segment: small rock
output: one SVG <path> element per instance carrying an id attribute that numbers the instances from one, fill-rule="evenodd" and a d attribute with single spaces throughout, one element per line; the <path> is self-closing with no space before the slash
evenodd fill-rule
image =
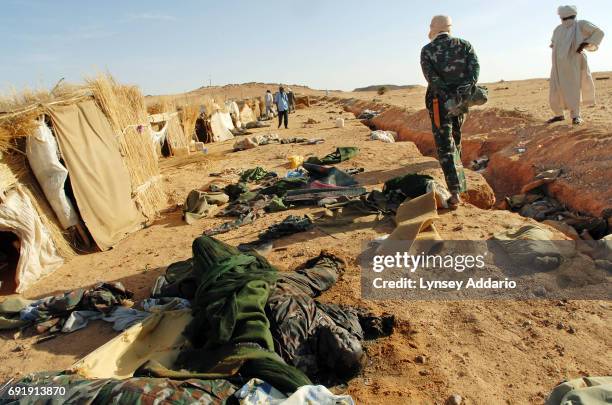
<path id="1" fill-rule="evenodd" d="M 525 327 L 533 325 L 531 324 L 533 323 L 529 320 L 527 320 L 523 322 L 522 326 Z"/>
<path id="2" fill-rule="evenodd" d="M 459 405 L 461 404 L 463 399 L 462 398 L 461 396 L 457 394 L 453 394 L 446 400 L 445 405 Z"/>
<path id="3" fill-rule="evenodd" d="M 424 370 L 420 370 L 419 373 L 422 376 L 426 376 L 430 374 L 429 370 L 423 369 Z"/>
<path id="4" fill-rule="evenodd" d="M 21 352 L 25 350 L 25 346 L 24 346 L 20 344 L 18 345 L 11 351 L 16 352 Z"/>
<path id="5" fill-rule="evenodd" d="M 563 322 L 559 322 L 557 325 L 557 329 L 562 330 L 560 329 L 565 329 L 565 324 Z"/>
<path id="6" fill-rule="evenodd" d="M 415 362 L 419 364 L 425 364 L 426 362 L 426 357 L 422 355 L 419 355 L 415 357 Z"/>
<path id="7" fill-rule="evenodd" d="M 573 326 L 570 325 L 568 329 L 567 328 L 568 333 L 573 334 L 575 334 L 577 331 L 577 329 Z"/>

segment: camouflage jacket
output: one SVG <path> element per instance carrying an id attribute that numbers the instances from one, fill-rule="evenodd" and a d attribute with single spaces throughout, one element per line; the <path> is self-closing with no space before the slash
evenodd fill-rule
<path id="1" fill-rule="evenodd" d="M 437 37 L 431 42 L 422 48 L 421 55 L 421 65 L 423 73 L 428 83 L 426 98 L 427 107 L 431 109 L 431 101 L 435 95 L 445 100 L 454 93 L 459 86 L 477 83 L 480 69 L 478 60 L 475 52 L 470 43 L 462 39 L 452 37 L 447 34 L 444 34 Z"/>

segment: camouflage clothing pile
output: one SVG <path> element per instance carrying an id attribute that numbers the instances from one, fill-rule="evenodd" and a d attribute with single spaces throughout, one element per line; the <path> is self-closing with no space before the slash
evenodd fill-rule
<path id="1" fill-rule="evenodd" d="M 444 105 L 447 101 L 456 97 L 459 89 L 476 85 L 479 74 L 479 65 L 477 57 L 470 43 L 464 40 L 452 37 L 445 33 L 439 35 L 422 49 L 421 56 L 421 66 L 428 85 L 426 96 L 426 106 L 430 114 L 432 129 L 437 148 L 438 157 L 445 176 L 448 188 L 451 193 L 457 193 L 467 191 L 467 186 L 461 160 L 461 128 L 465 118 L 465 114 L 450 116 Z"/>
<path id="2" fill-rule="evenodd" d="M 157 378 L 135 377 L 124 380 L 110 379 L 99 379 L 89 380 L 77 375 L 70 375 L 37 373 L 28 376 L 0 391 L 0 404 L 40 405 L 53 403 L 72 404 L 107 404 L 124 405 L 187 404 L 200 403 L 213 405 L 218 404 L 225 404 L 227 399 L 232 397 L 237 387 L 228 381 L 221 379 L 210 380 L 190 379 L 179 381 L 163 378 Z M 22 388 L 60 387 L 65 388 L 65 395 L 41 396 L 18 396 L 9 394 L 10 386 Z"/>

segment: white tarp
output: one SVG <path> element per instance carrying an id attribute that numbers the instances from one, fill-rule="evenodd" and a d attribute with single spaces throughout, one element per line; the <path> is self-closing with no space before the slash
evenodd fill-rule
<path id="1" fill-rule="evenodd" d="M 213 141 L 218 142 L 223 141 L 234 138 L 234 137 L 229 128 L 233 128 L 233 125 L 230 127 L 227 126 L 227 120 L 225 117 L 226 115 L 231 124 L 231 118 L 229 117 L 229 113 L 216 112 L 212 114 L 210 119 L 210 123 L 213 134 Z"/>
<path id="2" fill-rule="evenodd" d="M 29 164 L 49 203 L 63 228 L 67 229 L 78 224 L 78 215 L 73 205 L 67 196 L 64 187 L 68 174 L 68 170 L 60 163 L 58 146 L 54 136 L 48 126 L 41 119 L 37 128 L 32 135 L 28 136 L 26 142 L 26 152 Z"/>
<path id="3" fill-rule="evenodd" d="M 30 199 L 18 185 L 16 188 L 9 191 L 0 207 L 0 230 L 13 232 L 20 240 L 20 256 L 15 273 L 16 292 L 20 293 L 44 276 L 56 270 L 63 264 L 63 260 L 58 254 L 54 244 L 48 232 L 42 223 L 40 218 Z"/>
<path id="4" fill-rule="evenodd" d="M 219 114 L 223 122 L 227 129 L 232 130 L 230 129 L 235 129 L 233 122 L 229 113 L 230 112 L 223 112 L 219 111 L 215 114 Z"/>

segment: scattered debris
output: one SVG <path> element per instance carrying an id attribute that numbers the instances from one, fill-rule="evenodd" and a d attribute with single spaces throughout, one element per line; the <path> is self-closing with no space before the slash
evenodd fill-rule
<path id="1" fill-rule="evenodd" d="M 476 159 L 471 162 L 470 169 L 474 171 L 480 171 L 485 169 L 488 165 L 489 161 L 489 156 L 488 158 L 487 154 Z"/>
<path id="2" fill-rule="evenodd" d="M 366 109 L 365 110 L 361 112 L 357 118 L 363 120 L 369 120 L 375 117 L 380 114 L 380 111 L 377 111 Z"/>
<path id="3" fill-rule="evenodd" d="M 371 132 L 370 137 L 371 140 L 379 140 L 383 142 L 390 143 L 395 143 L 395 142 L 397 138 L 397 133 L 392 131 L 388 131 L 376 130 Z"/>

